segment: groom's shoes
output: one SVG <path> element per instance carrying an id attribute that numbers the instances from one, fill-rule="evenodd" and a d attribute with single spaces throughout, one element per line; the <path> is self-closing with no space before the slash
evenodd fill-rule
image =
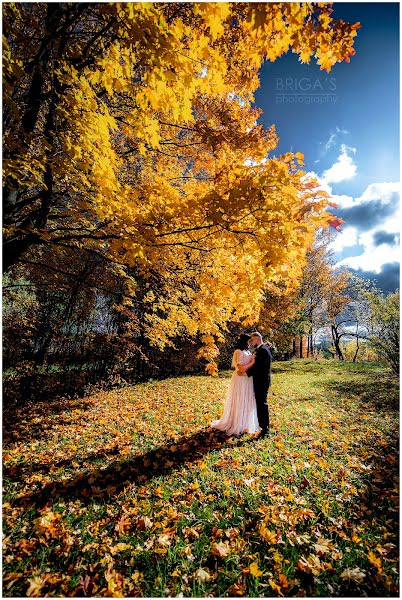
<path id="1" fill-rule="evenodd" d="M 262 430 L 259 435 L 258 438 L 268 437 L 269 439 L 270 435 L 270 434 L 268 430 Z"/>

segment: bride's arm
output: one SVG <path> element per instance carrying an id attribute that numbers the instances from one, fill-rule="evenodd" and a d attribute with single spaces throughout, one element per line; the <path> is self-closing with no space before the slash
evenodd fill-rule
<path id="1" fill-rule="evenodd" d="M 253 366 L 255 361 L 255 359 L 254 355 L 253 355 L 250 360 L 250 362 L 246 365 L 242 365 L 238 363 L 236 363 L 237 365 L 237 373 L 240 374 L 245 374 L 247 370 Z"/>

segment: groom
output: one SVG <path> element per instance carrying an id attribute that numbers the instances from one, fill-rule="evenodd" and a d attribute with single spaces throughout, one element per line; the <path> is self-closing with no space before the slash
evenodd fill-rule
<path id="1" fill-rule="evenodd" d="M 260 332 L 253 332 L 250 337 L 250 343 L 256 349 L 255 356 L 255 363 L 246 372 L 247 376 L 252 376 L 257 408 L 258 421 L 262 431 L 260 437 L 269 435 L 269 421 L 268 392 L 271 381 L 271 375 L 270 370 L 271 368 L 272 356 L 268 346 L 264 344 Z"/>

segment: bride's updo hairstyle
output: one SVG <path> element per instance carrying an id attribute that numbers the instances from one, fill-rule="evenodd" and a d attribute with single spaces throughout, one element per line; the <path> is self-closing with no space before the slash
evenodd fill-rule
<path id="1" fill-rule="evenodd" d="M 245 334 L 241 334 L 236 343 L 236 349 L 245 350 L 249 349 L 248 348 L 248 342 L 250 338 L 250 335 Z"/>

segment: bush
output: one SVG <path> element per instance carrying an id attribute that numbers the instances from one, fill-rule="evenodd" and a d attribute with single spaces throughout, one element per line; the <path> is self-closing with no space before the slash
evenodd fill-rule
<path id="1" fill-rule="evenodd" d="M 400 295 L 399 290 L 394 293 L 387 296 L 382 296 L 381 294 L 369 293 L 368 297 L 370 304 L 370 325 L 371 329 L 369 338 L 371 347 L 390 365 L 395 374 L 399 374 L 400 327 L 399 323 L 400 317 Z"/>
<path id="2" fill-rule="evenodd" d="M 379 360 L 379 356 L 377 351 L 373 348 L 369 342 L 360 340 L 359 343 L 359 347 L 356 359 L 358 361 L 362 361 L 375 362 Z M 353 361 L 356 353 L 356 346 L 357 344 L 355 340 L 353 340 L 344 345 L 343 352 L 345 360 Z"/>

